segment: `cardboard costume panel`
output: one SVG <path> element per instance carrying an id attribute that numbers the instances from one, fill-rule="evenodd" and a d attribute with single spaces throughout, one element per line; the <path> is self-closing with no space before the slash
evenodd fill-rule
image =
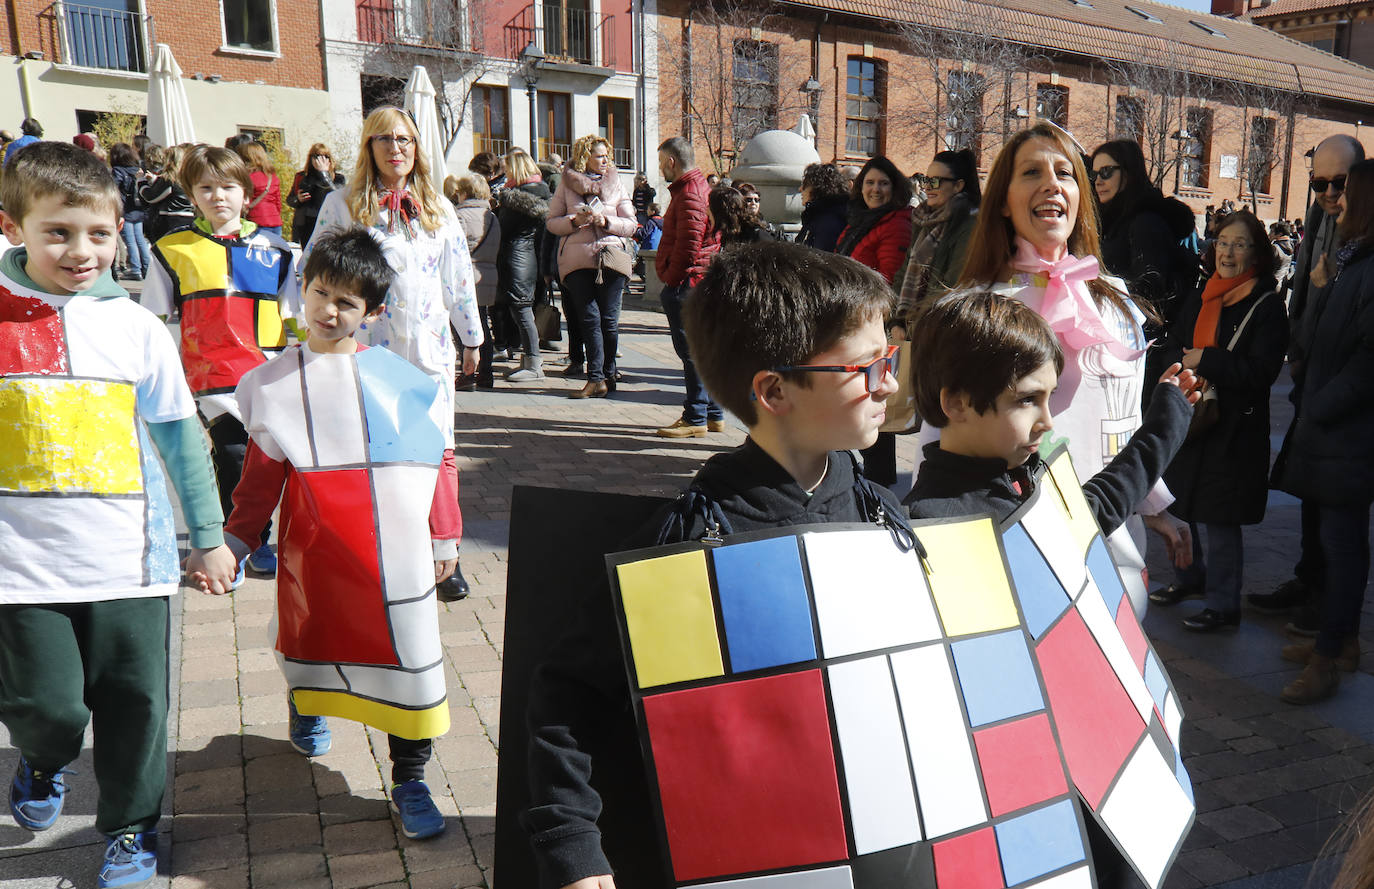
<path id="1" fill-rule="evenodd" d="M 916 526 L 927 557 L 899 550 L 887 530 L 833 525 L 731 536 L 717 548 L 694 543 L 619 554 L 608 559 L 641 740 L 671 884 L 771 888 L 930 885 L 944 887 L 1095 886 L 1081 798 L 1141 878 L 1158 888 L 1193 818 L 1192 796 L 1175 748 L 1177 701 L 1120 588 L 1099 589 L 1101 538 L 1064 454 L 1058 454 L 1038 493 L 1007 527 L 1012 546 L 986 516 Z M 1069 595 L 1058 573 L 1078 582 Z"/>

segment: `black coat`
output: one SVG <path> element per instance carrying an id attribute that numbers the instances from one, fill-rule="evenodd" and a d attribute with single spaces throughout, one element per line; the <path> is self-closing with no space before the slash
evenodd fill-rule
<path id="1" fill-rule="evenodd" d="M 501 242 L 497 258 L 498 282 L 497 303 L 508 302 L 518 306 L 532 305 L 535 299 L 537 282 L 539 277 L 539 246 L 552 194 L 544 183 L 536 182 L 502 190 L 496 213 L 500 224 Z"/>
<path id="2" fill-rule="evenodd" d="M 1374 501 L 1374 367 L 1374 245 L 1357 254 L 1326 288 L 1314 295 L 1310 343 L 1297 414 L 1285 440 L 1274 472 L 1278 488 L 1317 504 L 1332 506 L 1362 506 Z"/>
<path id="3" fill-rule="evenodd" d="M 848 224 L 848 196 L 840 196 L 829 199 L 817 198 L 806 204 L 801 215 L 801 227 L 795 242 L 829 252 L 833 252 L 840 236 Z"/>
<path id="4" fill-rule="evenodd" d="M 146 208 L 138 194 L 138 168 L 133 166 L 112 167 L 112 173 L 123 202 L 123 218 L 125 222 L 134 223 L 141 223 L 147 220 Z"/>
<path id="5" fill-rule="evenodd" d="M 1169 510 L 1183 520 L 1230 525 L 1259 523 L 1263 519 L 1267 500 L 1270 447 L 1269 391 L 1282 367 L 1288 339 L 1287 310 L 1272 278 L 1259 280 L 1248 297 L 1221 310 L 1216 347 L 1205 349 L 1196 372 L 1216 388 L 1221 418 L 1208 430 L 1184 444 L 1163 476 L 1175 499 Z M 1181 360 L 1184 349 L 1192 347 L 1194 327 L 1202 305 L 1200 288 L 1183 306 L 1161 356 L 1166 365 Z M 1249 310 L 1261 299 L 1233 352 L 1225 349 Z"/>
<path id="6" fill-rule="evenodd" d="M 1125 279 L 1132 297 L 1149 302 L 1168 326 L 1197 285 L 1197 264 L 1195 258 L 1189 270 L 1179 243 L 1195 230 L 1195 218 L 1191 209 L 1176 198 L 1164 197 L 1156 188 L 1151 190 L 1130 206 L 1115 207 L 1122 197 L 1102 206 L 1101 253 L 1107 272 Z"/>

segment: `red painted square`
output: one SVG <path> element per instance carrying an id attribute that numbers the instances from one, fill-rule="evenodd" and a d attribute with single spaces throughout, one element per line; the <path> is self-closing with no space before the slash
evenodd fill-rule
<path id="1" fill-rule="evenodd" d="M 1097 809 L 1113 779 L 1124 764 L 1145 730 L 1145 724 L 1076 609 L 1071 609 L 1039 643 L 1037 653 L 1054 720 L 1071 778 L 1092 808 Z"/>
<path id="2" fill-rule="evenodd" d="M 196 393 L 233 388 L 247 371 L 265 362 L 265 355 L 257 344 L 255 301 L 252 297 L 216 295 L 190 299 L 183 302 L 181 320 L 182 359 L 190 389 Z"/>
<path id="3" fill-rule="evenodd" d="M 974 739 L 993 818 L 1066 793 L 1068 789 L 1063 766 L 1047 715 L 1040 713 L 1021 720 L 1002 724 L 975 732 Z"/>
<path id="4" fill-rule="evenodd" d="M 643 699 L 674 872 L 679 881 L 812 864 L 848 858 L 848 851 L 821 672 L 815 670 L 650 696 Z"/>
<path id="5" fill-rule="evenodd" d="M 1115 622 L 1125 642 L 1138 671 L 1143 675 L 1145 662 L 1149 651 L 1148 644 L 1138 620 L 1135 615 L 1128 595 L 1124 595 L 1117 609 Z"/>
<path id="6" fill-rule="evenodd" d="M 61 317 L 55 308 L 43 300 L 27 296 L 17 295 L 0 286 L 0 374 L 43 374 L 68 373 L 69 365 Z"/>
<path id="7" fill-rule="evenodd" d="M 290 470 L 281 507 L 282 525 L 279 536 L 278 597 L 278 648 L 285 657 L 331 663 L 353 663 L 395 666 L 399 663 L 392 639 L 381 585 L 378 552 L 368 471 L 360 469 L 302 473 Z"/>
<path id="8" fill-rule="evenodd" d="M 1002 889 L 1004 883 L 1001 864 L 994 829 L 987 827 L 974 832 L 936 843 L 933 848 L 936 883 L 942 889 Z"/>

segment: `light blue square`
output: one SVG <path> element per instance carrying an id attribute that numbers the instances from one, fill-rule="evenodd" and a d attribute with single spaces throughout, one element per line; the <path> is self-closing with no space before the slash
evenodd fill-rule
<path id="1" fill-rule="evenodd" d="M 1006 886 L 1015 886 L 1085 859 L 1081 832 L 1071 799 L 1062 801 L 997 824 L 995 828 Z"/>
<path id="2" fill-rule="evenodd" d="M 1086 561 L 1088 569 L 1107 607 L 1108 613 L 1115 617 L 1120 606 L 1125 592 L 1120 576 L 1102 537 L 1098 536 L 1094 538 L 1089 547 Z"/>
<path id="3" fill-rule="evenodd" d="M 438 391 L 435 382 L 407 361 L 383 348 L 377 347 L 357 353 L 357 362 L 368 436 L 368 453 L 373 464 L 402 463 L 437 465 L 441 462 L 447 443 L 428 411 Z"/>
<path id="4" fill-rule="evenodd" d="M 1071 603 L 1068 594 L 1019 521 L 1003 533 L 1003 541 L 1017 596 L 1028 629 L 1037 640 Z"/>
<path id="5" fill-rule="evenodd" d="M 742 672 L 812 660 L 817 657 L 810 606 L 796 538 L 789 536 L 719 547 L 712 554 L 732 672 Z"/>
<path id="6" fill-rule="evenodd" d="M 1043 709 L 1044 705 L 1036 671 L 1033 667 L 1023 631 L 1017 630 L 953 642 L 951 647 L 971 726 L 975 727 Z"/>
<path id="7" fill-rule="evenodd" d="M 1152 650 L 1147 654 L 1143 674 L 1148 689 L 1161 717 L 1165 710 L 1165 703 L 1168 692 L 1168 683 L 1155 654 Z"/>

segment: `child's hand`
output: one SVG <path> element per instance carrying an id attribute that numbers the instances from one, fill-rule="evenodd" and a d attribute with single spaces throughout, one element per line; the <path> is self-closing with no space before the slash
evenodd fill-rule
<path id="1" fill-rule="evenodd" d="M 458 564 L 458 558 L 444 560 L 437 560 L 434 562 L 435 572 L 435 580 L 436 584 L 448 579 L 454 572 Z"/>
<path id="2" fill-rule="evenodd" d="M 1144 524 L 1163 538 L 1171 561 L 1176 567 L 1182 569 L 1187 568 L 1192 564 L 1193 554 L 1191 531 L 1187 524 L 1165 512 L 1154 515 L 1142 515 Z"/>
<path id="3" fill-rule="evenodd" d="M 1183 369 L 1183 365 L 1176 362 L 1167 369 L 1159 379 L 1160 383 L 1179 387 L 1187 398 L 1190 404 L 1196 404 L 1202 395 L 1204 382 L 1192 369 Z"/>
<path id="4" fill-rule="evenodd" d="M 228 546 L 222 545 L 210 550 L 192 549 L 186 561 L 185 569 L 196 587 L 206 594 L 219 595 L 231 592 L 238 565 Z"/>

